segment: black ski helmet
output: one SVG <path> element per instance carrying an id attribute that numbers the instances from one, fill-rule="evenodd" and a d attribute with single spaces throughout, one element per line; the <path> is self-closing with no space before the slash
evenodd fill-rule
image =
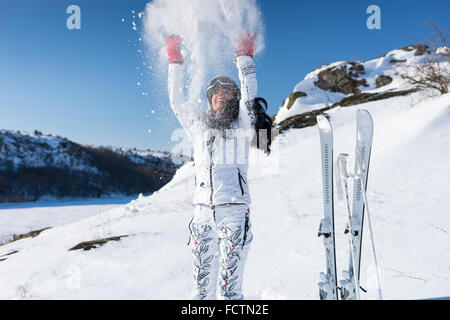
<path id="1" fill-rule="evenodd" d="M 241 97 L 241 93 L 239 88 L 235 82 L 231 78 L 224 76 L 215 76 L 210 82 L 206 90 L 208 102 L 208 109 L 205 115 L 204 121 L 210 128 L 223 129 L 229 128 L 232 122 L 238 118 L 239 112 L 239 102 Z M 225 107 L 217 114 L 214 113 L 212 107 L 212 97 L 220 88 L 224 88 L 230 90 L 234 93 L 235 97 L 231 100 L 227 101 Z"/>
<path id="2" fill-rule="evenodd" d="M 234 92 L 237 100 L 239 101 L 241 97 L 241 93 L 239 88 L 235 82 L 229 77 L 225 76 L 216 76 L 211 80 L 206 89 L 209 109 L 210 108 L 212 107 L 211 103 L 213 94 L 217 92 L 219 88 L 225 88 L 230 90 Z"/>

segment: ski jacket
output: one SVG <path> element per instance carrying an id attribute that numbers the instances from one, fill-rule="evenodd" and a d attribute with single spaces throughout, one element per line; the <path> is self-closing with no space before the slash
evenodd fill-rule
<path id="1" fill-rule="evenodd" d="M 231 123 L 230 129 L 223 130 L 209 128 L 203 120 L 205 112 L 200 110 L 197 106 L 188 105 L 184 98 L 184 75 L 183 64 L 175 63 L 169 63 L 168 82 L 168 88 L 171 107 L 190 139 L 194 146 L 194 161 L 196 170 L 195 189 L 193 203 L 214 206 L 225 204 L 236 204 L 240 203 L 251 204 L 247 181 L 248 157 L 250 142 L 253 137 L 254 114 L 249 112 L 252 101 L 256 97 L 257 85 L 253 57 L 243 55 L 235 58 L 241 85 L 241 99 L 239 103 L 239 117 Z"/>

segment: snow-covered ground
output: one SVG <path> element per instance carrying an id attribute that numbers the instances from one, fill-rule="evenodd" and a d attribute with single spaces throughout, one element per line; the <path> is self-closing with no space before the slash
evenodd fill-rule
<path id="1" fill-rule="evenodd" d="M 193 213 L 192 203 L 194 168 L 190 162 L 179 169 L 172 181 L 159 191 L 148 197 L 140 197 L 126 204 L 86 218 L 84 206 L 74 206 L 73 220 L 59 223 L 34 238 L 23 239 L 0 247 L 0 270 L 0 299 L 189 299 L 193 277 L 191 255 L 186 245 L 189 236 L 188 225 Z M 355 116 L 357 108 L 366 108 L 373 116 L 375 129 L 368 188 L 368 200 L 370 205 L 384 297 L 388 299 L 417 299 L 450 295 L 450 217 L 447 213 L 450 203 L 449 191 L 450 163 L 450 94 L 434 98 L 425 98 L 419 93 L 372 102 L 352 107 L 334 109 L 329 112 L 335 133 L 335 154 L 353 151 L 355 136 Z M 318 299 L 319 272 L 324 271 L 325 261 L 322 240 L 316 236 L 322 213 L 322 193 L 318 129 L 314 126 L 299 130 L 293 129 L 277 137 L 270 156 L 266 157 L 253 149 L 248 180 L 252 196 L 251 216 L 254 238 L 246 266 L 244 292 L 246 299 Z M 375 278 L 366 230 L 362 262 L 362 284 L 369 292 L 361 294 L 363 299 L 376 299 Z M 339 271 L 347 267 L 348 243 L 344 235 L 345 213 L 343 206 L 336 203 L 337 250 Z M 128 236 L 88 251 L 68 251 L 80 242 L 124 235 Z M 14 218 L 20 220 L 19 208 L 3 208 L 12 226 Z M 41 208 L 29 209 L 40 220 Z M 9 210 L 17 210 L 18 215 L 13 217 Z M 42 214 L 42 222 L 47 220 L 46 214 Z M 38 228 L 46 223 L 34 223 Z"/>
<path id="2" fill-rule="evenodd" d="M 8 242 L 12 239 L 13 235 L 18 235 L 25 234 L 29 232 L 63 225 L 86 218 L 125 204 L 136 198 L 135 196 L 111 196 L 100 198 L 90 198 L 70 199 L 60 200 L 49 197 L 45 200 L 33 202 L 15 203 L 0 203 L 0 245 Z"/>

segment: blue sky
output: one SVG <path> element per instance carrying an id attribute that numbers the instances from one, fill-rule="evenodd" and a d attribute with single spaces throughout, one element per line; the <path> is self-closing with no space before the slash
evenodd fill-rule
<path id="1" fill-rule="evenodd" d="M 103 145 L 170 151 L 176 143 L 170 141 L 171 132 L 179 126 L 166 100 L 156 99 L 166 87 L 166 83 L 160 83 L 144 69 L 145 56 L 137 51 L 145 48 L 144 44 L 138 40 L 142 29 L 138 18 L 133 19 L 131 11 L 142 12 L 148 0 L 120 0 L 18 0 L 0 2 L 0 129 L 20 130 L 31 132 L 37 129 L 47 134 L 59 135 L 82 144 Z M 273 115 L 297 83 L 318 66 L 340 60 L 368 60 L 379 56 L 390 50 L 411 44 L 428 36 L 431 29 L 423 22 L 430 19 L 442 27 L 448 26 L 450 7 L 449 0 L 341 1 L 267 1 L 259 0 L 266 29 L 265 48 L 255 59 L 260 95 L 266 98 L 269 104 L 269 114 Z M 81 30 L 67 30 L 66 25 L 66 7 L 76 3 L 81 9 Z M 381 30 L 369 30 L 366 26 L 366 7 L 376 3 L 381 9 Z M 136 20 L 138 30 L 134 31 L 131 26 L 131 20 Z"/>

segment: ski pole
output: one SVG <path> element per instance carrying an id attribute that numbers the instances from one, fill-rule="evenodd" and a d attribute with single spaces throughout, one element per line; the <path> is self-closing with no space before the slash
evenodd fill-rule
<path id="1" fill-rule="evenodd" d="M 359 291 L 360 289 L 358 276 L 357 278 L 356 259 L 354 249 L 354 245 L 352 239 L 353 233 L 351 219 L 351 211 L 349 205 L 347 180 L 349 177 L 346 166 L 348 154 L 341 153 L 338 158 L 338 169 L 341 176 L 341 180 L 344 185 L 344 198 L 347 209 L 347 221 L 350 234 L 349 239 L 350 248 L 350 252 L 352 257 L 353 277 L 353 284 L 355 288 L 356 299 L 360 301 L 360 296 Z"/>
<path id="2" fill-rule="evenodd" d="M 366 214 L 368 219 L 370 238 L 371 236 L 371 245 L 373 257 L 376 269 L 377 280 L 378 288 L 378 294 L 379 300 L 383 300 L 382 296 L 381 281 L 380 275 L 379 268 L 376 256 L 374 241 L 372 226 L 366 192 L 366 187 L 363 180 L 363 173 L 365 170 L 361 156 L 359 153 L 356 153 L 356 160 L 358 164 L 357 169 L 356 175 L 355 173 L 356 178 L 360 180 L 363 197 L 364 202 L 366 210 Z"/>

